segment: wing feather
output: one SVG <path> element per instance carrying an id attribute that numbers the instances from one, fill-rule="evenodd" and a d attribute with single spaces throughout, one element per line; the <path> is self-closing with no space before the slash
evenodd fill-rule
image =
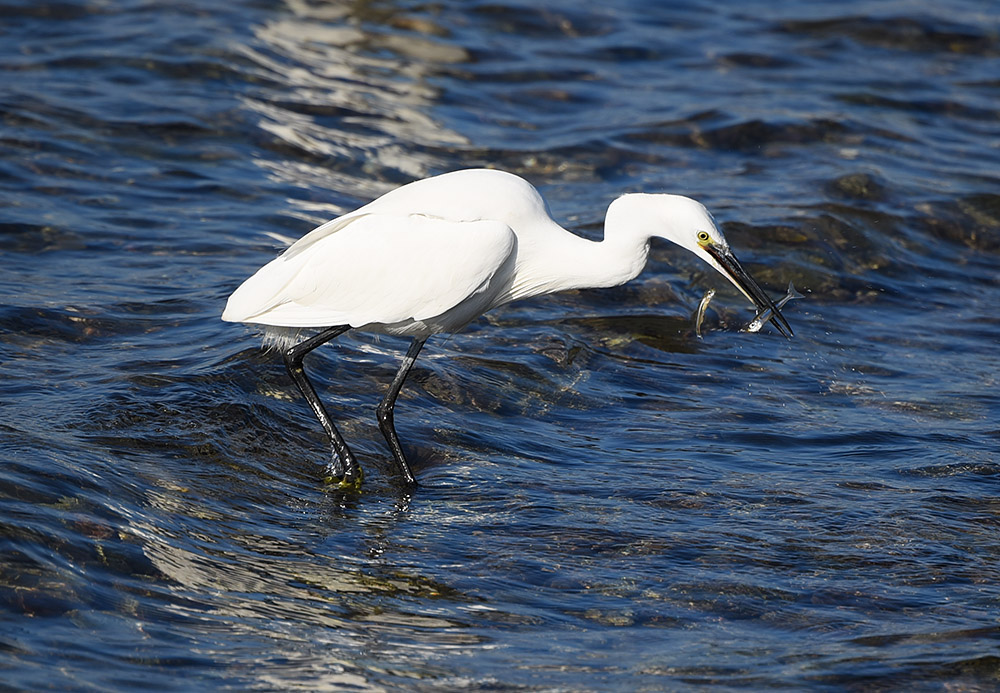
<path id="1" fill-rule="evenodd" d="M 357 327 L 374 323 L 391 324 L 411 320 L 426 321 L 455 308 L 471 297 L 491 290 L 491 281 L 516 248 L 516 235 L 505 223 L 494 221 L 452 221 L 419 215 L 365 213 L 339 218 L 312 231 L 241 285 L 230 299 L 222 319 L 290 327 L 313 327 L 346 324 Z"/>

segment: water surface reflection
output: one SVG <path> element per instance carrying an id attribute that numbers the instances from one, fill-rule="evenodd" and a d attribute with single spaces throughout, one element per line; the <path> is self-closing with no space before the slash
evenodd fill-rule
<path id="1" fill-rule="evenodd" d="M 997 671 L 997 399 L 1000 218 L 996 149 L 999 16 L 970 1 L 923 9 L 866 2 L 658 5 L 627 0 L 592 8 L 575 3 L 312 3 L 10 5 L 4 8 L 0 90 L 0 256 L 0 611 L 0 663 L 13 690 L 260 689 L 456 690 L 784 688 L 992 689 Z M 273 354 L 261 353 L 256 335 L 217 320 L 228 292 L 290 238 L 411 178 L 479 164 L 507 168 L 539 184 L 557 217 L 583 236 L 599 237 L 605 206 L 625 190 L 670 190 L 706 201 L 753 273 L 778 296 L 790 279 L 808 298 L 789 307 L 798 339 L 738 332 L 752 315 L 694 259 L 654 246 L 648 271 L 632 284 L 602 292 L 573 292 L 507 307 L 426 348 L 396 413 L 423 487 L 410 496 L 396 488 L 372 412 L 401 355 L 399 341 L 350 335 L 312 360 L 319 386 L 370 473 L 362 495 L 343 495 L 322 484 L 324 438 Z M 700 341 L 689 317 L 708 288 L 719 289 Z"/>

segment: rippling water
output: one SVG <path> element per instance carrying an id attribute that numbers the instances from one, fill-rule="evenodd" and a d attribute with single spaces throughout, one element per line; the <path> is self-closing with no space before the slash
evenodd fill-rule
<path id="1" fill-rule="evenodd" d="M 736 689 L 992 690 L 1000 683 L 1000 318 L 1000 10 L 985 2 L 638 2 L 240 2 L 154 3 L 131 0 L 46 3 L 18 0 L 0 5 L 0 432 L 0 674 L 7 689 L 616 690 Z M 706 202 L 747 264 L 776 297 L 790 279 L 807 297 L 786 309 L 797 338 L 738 332 L 752 315 L 716 275 L 680 251 L 659 246 L 641 279 L 615 290 L 574 292 L 506 307 L 424 350 L 396 412 L 421 488 L 399 491 L 372 410 L 401 358 L 400 341 L 348 335 L 310 357 L 322 391 L 369 473 L 363 493 L 343 496 L 322 482 L 326 443 L 308 408 L 252 331 L 218 321 L 227 293 L 280 248 L 280 241 L 411 179 L 484 164 L 527 176 L 571 229 L 596 237 L 608 202 L 624 190 L 676 191 Z M 690 315 L 707 288 L 719 289 L 703 340 L 695 337 Z"/>

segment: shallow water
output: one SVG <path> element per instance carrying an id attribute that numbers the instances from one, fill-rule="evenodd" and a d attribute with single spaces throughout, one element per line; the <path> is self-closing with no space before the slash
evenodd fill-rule
<path id="1" fill-rule="evenodd" d="M 0 10 L 0 260 L 0 624 L 0 676 L 10 690 L 291 690 L 639 690 L 728 689 L 993 690 L 1000 679 L 1000 395 L 1000 107 L 1000 13 L 984 2 L 689 3 L 682 9 L 642 2 L 317 3 L 301 0 L 156 4 L 7 2 Z M 310 358 L 310 367 L 368 474 L 362 494 L 342 494 L 323 483 L 326 440 L 274 355 L 262 353 L 254 331 L 218 320 L 227 294 L 292 236 L 413 178 L 480 164 L 516 171 L 536 183 L 567 227 L 595 238 L 608 202 L 626 189 L 691 194 L 710 207 L 744 262 L 777 298 L 790 279 L 806 298 L 785 308 L 797 338 L 739 332 L 754 315 L 721 279 L 679 250 L 657 246 L 641 278 L 615 290 L 573 292 L 498 309 L 456 336 L 429 341 L 400 399 L 396 420 L 422 486 L 400 491 L 372 413 L 406 346 L 398 340 L 349 334 Z M 691 315 L 708 288 L 718 289 L 699 340 Z"/>

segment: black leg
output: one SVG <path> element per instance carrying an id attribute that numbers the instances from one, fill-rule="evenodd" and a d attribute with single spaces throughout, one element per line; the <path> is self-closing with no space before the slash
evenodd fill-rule
<path id="1" fill-rule="evenodd" d="M 350 326 L 336 326 L 325 330 L 284 351 L 284 359 L 288 372 L 310 405 L 329 438 L 332 446 L 332 473 L 339 477 L 345 485 L 353 485 L 361 482 L 362 473 L 357 461 L 326 411 L 305 372 L 303 362 L 305 355 L 314 349 L 349 330 Z"/>
<path id="2" fill-rule="evenodd" d="M 426 340 L 422 339 L 414 339 L 399 369 L 384 398 L 378 406 L 376 412 L 379 426 L 387 442 L 399 468 L 407 484 L 416 485 L 416 480 L 406 460 L 397 434 L 394 425 L 394 408 L 396 400 L 407 376 Z"/>

